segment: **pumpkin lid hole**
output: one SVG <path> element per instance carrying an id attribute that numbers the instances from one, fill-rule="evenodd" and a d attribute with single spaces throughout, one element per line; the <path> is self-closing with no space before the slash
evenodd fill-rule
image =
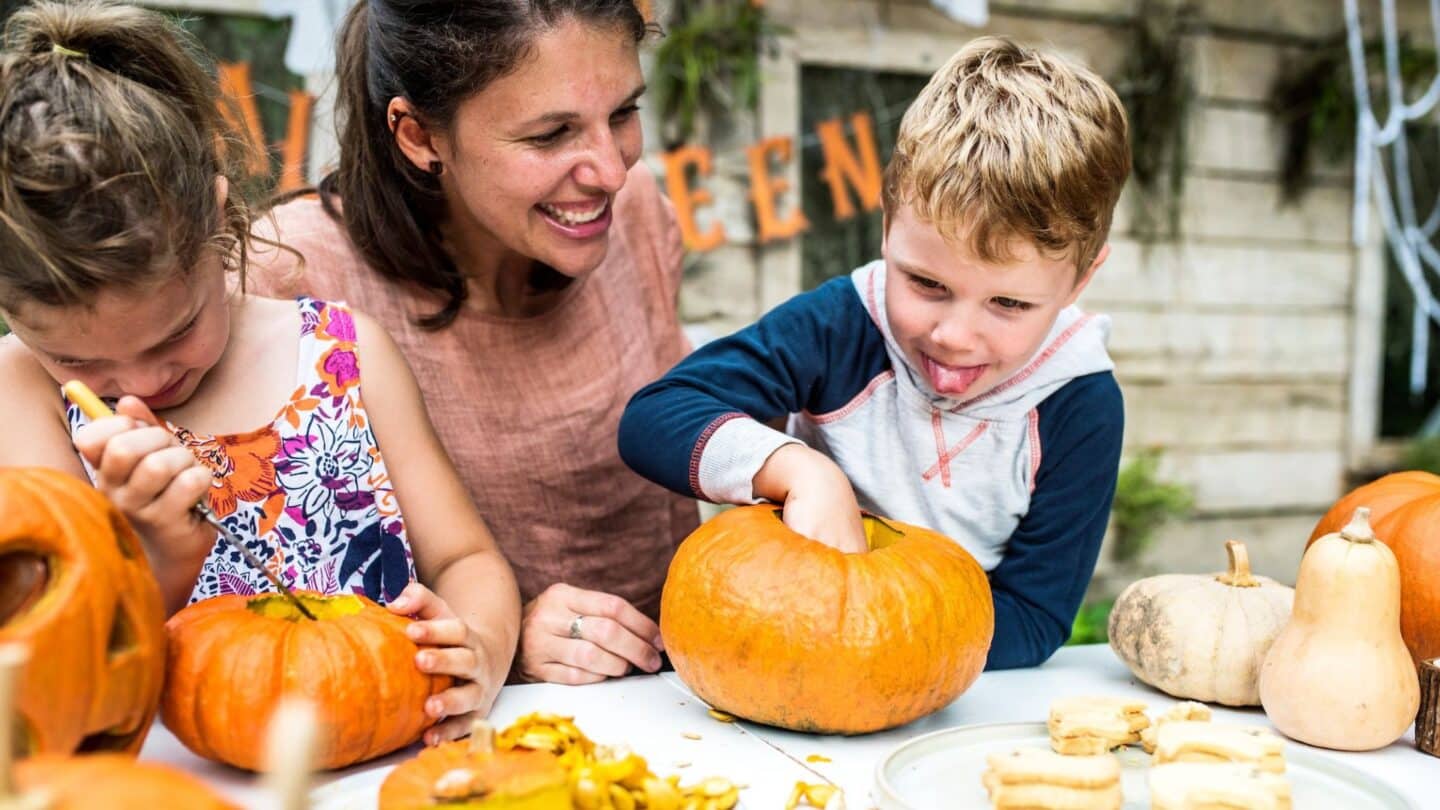
<path id="1" fill-rule="evenodd" d="M 112 662 L 117 658 L 135 649 L 137 644 L 137 636 L 132 622 L 123 605 L 118 605 L 111 623 L 110 633 L 107 645 L 107 659 Z"/>
<path id="2" fill-rule="evenodd" d="M 0 627 L 24 616 L 43 596 L 50 579 L 50 566 L 47 558 L 33 551 L 13 551 L 0 554 Z"/>
<path id="3" fill-rule="evenodd" d="M 315 617 L 319 621 L 332 620 L 359 613 L 364 610 L 364 603 L 354 595 L 344 594 L 332 596 L 326 596 L 314 593 L 296 592 L 296 596 Z M 277 593 L 269 593 L 250 599 L 246 604 L 246 608 L 252 612 L 263 617 L 296 622 L 304 618 L 300 612 L 284 595 Z"/>
<path id="4" fill-rule="evenodd" d="M 22 713 L 17 711 L 12 713 L 12 731 L 10 740 L 11 744 L 12 758 L 15 760 L 22 759 L 37 752 L 38 748 L 35 731 L 27 719 Z"/>

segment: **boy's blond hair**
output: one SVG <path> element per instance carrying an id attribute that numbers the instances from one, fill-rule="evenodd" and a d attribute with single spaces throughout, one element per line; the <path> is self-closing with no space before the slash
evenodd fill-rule
<path id="1" fill-rule="evenodd" d="M 1125 112 L 1115 92 L 1092 71 L 1003 38 L 983 37 L 964 46 L 930 80 L 902 119 L 894 153 L 885 171 L 883 198 L 887 223 L 901 205 L 909 204 L 918 218 L 937 227 L 948 238 L 964 239 L 977 257 L 987 262 L 1012 261 L 1011 243 L 1017 238 L 1027 240 L 1048 256 L 1072 256 L 1082 275 L 1107 241 L 1114 208 L 1131 167 Z"/>

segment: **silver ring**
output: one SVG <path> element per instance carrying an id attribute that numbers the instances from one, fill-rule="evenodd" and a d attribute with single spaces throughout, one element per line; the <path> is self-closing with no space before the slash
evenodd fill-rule
<path id="1" fill-rule="evenodd" d="M 572 639 L 582 639 L 582 621 L 585 616 L 577 614 L 572 620 L 569 626 L 568 636 Z"/>

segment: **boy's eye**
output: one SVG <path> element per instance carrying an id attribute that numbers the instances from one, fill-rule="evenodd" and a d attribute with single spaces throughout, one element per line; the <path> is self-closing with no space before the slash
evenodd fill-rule
<path id="1" fill-rule="evenodd" d="M 944 285 L 933 279 L 912 274 L 908 277 L 912 283 L 921 288 L 927 290 L 940 290 L 944 289 Z"/>
<path id="2" fill-rule="evenodd" d="M 992 299 L 997 305 L 1003 309 L 1013 311 L 1026 311 L 1032 308 L 1032 304 L 1015 299 L 1006 297 L 997 297 Z"/>

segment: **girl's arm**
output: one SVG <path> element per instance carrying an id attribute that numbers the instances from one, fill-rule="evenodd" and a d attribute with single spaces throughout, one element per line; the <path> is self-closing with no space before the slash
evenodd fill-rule
<path id="1" fill-rule="evenodd" d="M 41 466 L 63 471 L 90 483 L 77 451 L 83 453 L 97 472 L 96 486 L 137 530 L 169 614 L 185 605 L 205 558 L 215 541 L 215 534 L 189 511 L 209 490 L 211 474 L 167 430 L 154 426 L 155 419 L 141 401 L 128 396 L 119 403 L 120 415 L 97 420 L 79 429 L 72 443 L 58 384 L 34 359 L 14 336 L 0 339 L 0 429 L 0 466 Z"/>
<path id="2" fill-rule="evenodd" d="M 463 681 L 430 701 L 426 711 L 437 719 L 449 718 L 426 735 L 430 743 L 461 737 L 468 733 L 471 713 L 487 714 L 510 668 L 518 637 L 520 614 L 519 590 L 513 575 L 430 424 L 418 386 L 401 352 L 383 328 L 366 316 L 355 314 L 364 401 L 404 519 L 422 588 L 412 585 L 390 606 L 398 612 L 417 615 L 420 620 L 411 629 L 412 640 L 441 648 L 422 650 L 415 663 L 424 672 L 451 675 Z"/>

